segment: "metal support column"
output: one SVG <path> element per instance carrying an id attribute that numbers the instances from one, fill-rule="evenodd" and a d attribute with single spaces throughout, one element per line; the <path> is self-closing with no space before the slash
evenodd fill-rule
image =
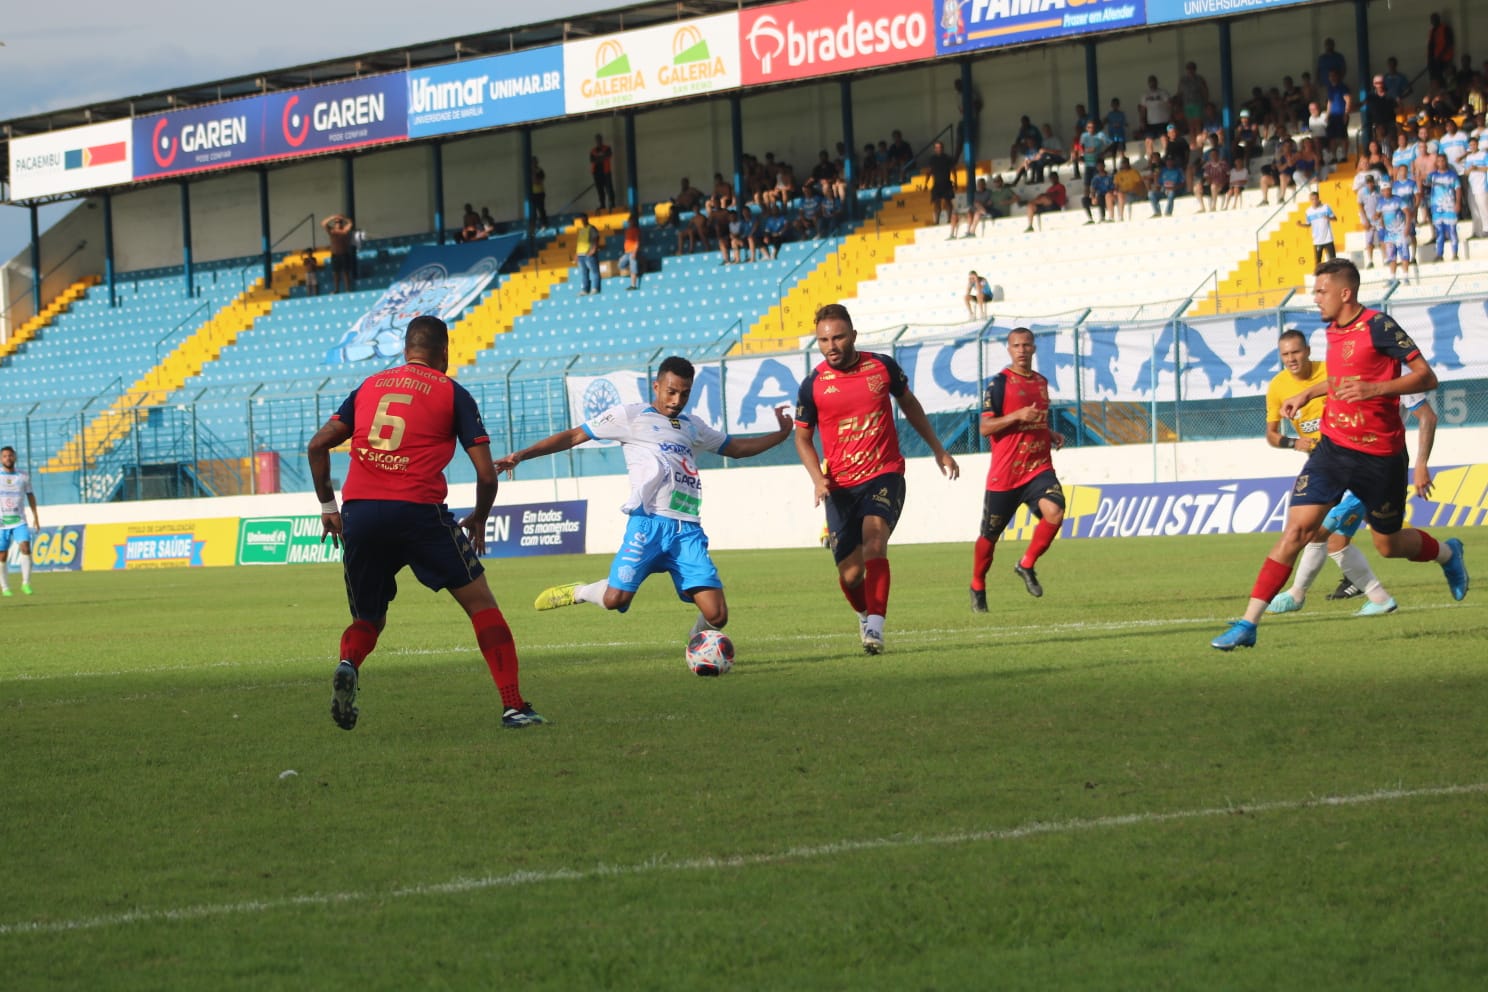
<path id="1" fill-rule="evenodd" d="M 436 244 L 443 245 L 446 239 L 446 227 L 443 208 L 445 196 L 443 172 L 442 143 L 436 140 L 430 144 L 431 160 L 430 168 L 433 184 L 433 224 L 436 234 Z"/>
<path id="2" fill-rule="evenodd" d="M 194 283 L 194 274 L 192 252 L 191 210 L 190 189 L 189 183 L 183 181 L 180 185 L 181 215 L 183 246 L 184 279 L 187 298 L 194 298 L 196 294 Z"/>
<path id="3" fill-rule="evenodd" d="M 42 276 L 40 246 L 39 215 L 37 206 L 33 203 L 28 205 L 30 228 L 30 260 L 32 272 L 32 286 L 33 310 L 35 314 L 39 315 L 43 309 L 42 296 Z"/>
<path id="4" fill-rule="evenodd" d="M 1088 40 L 1083 43 L 1085 62 L 1085 70 L 1087 94 L 1086 99 L 1087 112 L 1091 118 L 1099 122 L 1105 120 L 1099 98 L 1099 88 L 1098 65 L 1095 40 Z"/>
<path id="5" fill-rule="evenodd" d="M 732 187 L 736 197 L 742 199 L 746 194 L 743 169 L 742 102 L 738 92 L 729 94 L 728 101 L 730 120 L 731 156 L 733 180 Z"/>
<path id="6" fill-rule="evenodd" d="M 626 112 L 623 116 L 623 130 L 625 146 L 627 208 L 634 213 L 639 210 L 639 202 L 637 155 L 635 132 L 635 112 Z"/>
<path id="7" fill-rule="evenodd" d="M 1220 20 L 1218 23 L 1219 47 L 1220 85 L 1221 94 L 1220 99 L 1221 120 L 1227 143 L 1233 132 L 1234 94 L 1230 21 Z"/>
<path id="8" fill-rule="evenodd" d="M 847 194 L 844 206 L 846 218 L 850 222 L 856 220 L 858 209 L 857 187 L 858 183 L 853 113 L 852 88 L 850 78 L 844 75 L 839 81 L 839 92 L 842 123 L 842 140 L 846 150 L 843 163 L 844 171 L 844 182 Z"/>
<path id="9" fill-rule="evenodd" d="M 258 172 L 258 187 L 261 245 L 264 285 L 266 289 L 271 286 L 273 277 L 271 224 L 270 215 L 268 170 L 260 168 Z"/>
<path id="10" fill-rule="evenodd" d="M 519 130 L 520 146 L 521 192 L 522 213 L 525 230 L 529 233 L 529 237 L 533 234 L 535 221 L 532 208 L 532 188 L 534 173 L 532 162 L 532 128 L 528 126 Z"/>
<path id="11" fill-rule="evenodd" d="M 105 281 L 107 285 L 110 308 L 118 306 L 114 258 L 112 203 L 112 194 L 105 191 L 102 195 L 103 216 L 104 258 Z"/>

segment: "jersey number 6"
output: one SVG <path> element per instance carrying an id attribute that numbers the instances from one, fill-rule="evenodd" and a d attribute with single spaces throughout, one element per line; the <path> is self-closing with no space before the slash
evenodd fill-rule
<path id="1" fill-rule="evenodd" d="M 371 448 L 381 451 L 396 451 L 401 445 L 406 428 L 405 419 L 390 412 L 390 407 L 395 404 L 406 405 L 412 403 L 414 398 L 411 394 L 386 394 L 381 399 L 369 428 L 367 443 Z"/>

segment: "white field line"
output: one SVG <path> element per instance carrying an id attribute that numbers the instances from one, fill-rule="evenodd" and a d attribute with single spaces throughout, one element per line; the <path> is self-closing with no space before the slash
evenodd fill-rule
<path id="1" fill-rule="evenodd" d="M 973 641 L 1002 640 L 1010 635 L 1029 634 L 1040 636 L 1062 632 L 1104 632 L 1225 623 L 1228 618 L 1204 616 L 1103 621 L 1074 621 L 977 628 L 924 628 L 895 630 L 891 623 L 888 629 L 894 641 L 916 641 L 958 635 Z M 328 630 L 324 637 L 329 652 L 310 656 L 234 661 L 208 661 L 104 671 L 43 672 L 0 675 L 0 683 L 116 677 L 166 672 L 292 664 L 327 664 L 335 644 L 335 630 Z M 555 642 L 530 639 L 518 644 L 519 654 L 538 655 L 609 648 L 651 646 L 663 647 L 678 639 L 647 638 L 645 630 L 637 630 L 637 637 L 610 641 Z M 830 631 L 789 635 L 749 636 L 749 644 L 817 643 L 825 646 L 853 639 L 850 622 Z M 378 651 L 377 657 L 474 654 L 473 641 L 464 641 L 444 647 L 386 649 Z M 1285 623 L 1346 619 L 1350 615 L 1336 612 L 1288 618 Z M 1464 609 L 1462 603 L 1431 603 L 1410 607 L 1410 613 L 1440 609 Z"/>
<path id="2" fill-rule="evenodd" d="M 509 889 L 556 882 L 577 882 L 663 874 L 770 866 L 864 852 L 1016 841 L 1028 838 L 1223 817 L 1328 808 L 1349 807 L 1406 800 L 1488 793 L 1488 782 L 1412 789 L 1389 789 L 1353 795 L 1316 797 L 1165 812 L 1143 813 L 1049 822 L 1036 821 L 1010 828 L 942 834 L 883 837 L 790 848 L 778 852 L 681 859 L 658 856 L 638 863 L 517 872 L 420 884 L 380 890 L 316 893 L 272 899 L 132 911 L 72 919 L 0 923 L 0 937 L 103 929 L 135 924 L 164 923 L 274 912 L 303 907 L 318 907 L 406 898 L 465 894 L 495 889 Z"/>

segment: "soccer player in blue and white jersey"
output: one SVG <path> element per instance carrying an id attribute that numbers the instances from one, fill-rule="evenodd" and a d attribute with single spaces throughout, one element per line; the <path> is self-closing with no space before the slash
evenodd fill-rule
<path id="1" fill-rule="evenodd" d="M 1436 236 L 1436 262 L 1443 261 L 1446 244 L 1450 242 L 1455 262 L 1460 252 L 1457 229 L 1457 223 L 1461 206 L 1461 186 L 1456 173 L 1451 170 L 1446 156 L 1439 153 L 1436 157 L 1436 169 L 1427 176 L 1430 213 Z"/>
<path id="2" fill-rule="evenodd" d="M 619 441 L 627 464 L 631 493 L 622 510 L 629 518 L 624 539 L 606 580 L 555 586 L 540 593 L 534 605 L 540 611 L 589 602 L 624 614 L 644 580 L 652 573 L 669 572 L 679 598 L 696 606 L 700 614 L 692 633 L 725 627 L 729 616 L 719 574 L 707 550 L 708 542 L 699 520 L 703 492 L 695 452 L 710 451 L 732 458 L 753 457 L 779 444 L 789 436 L 794 423 L 785 406 L 776 409 L 778 431 L 750 438 L 729 437 L 684 411 L 690 398 L 695 372 L 689 360 L 674 355 L 663 360 L 653 385 L 654 402 L 615 406 L 576 427 L 552 435 L 498 461 L 497 469 L 511 473 L 520 462 L 568 450 L 591 440 Z"/>
<path id="3" fill-rule="evenodd" d="M 1458 128 L 1455 119 L 1449 118 L 1444 123 L 1444 132 L 1437 141 L 1438 153 L 1445 158 L 1448 166 L 1454 173 L 1461 175 L 1462 170 L 1462 161 L 1468 152 L 1469 134 Z"/>
<path id="4" fill-rule="evenodd" d="M 1396 167 L 1394 180 L 1390 184 L 1390 190 L 1397 197 L 1406 201 L 1409 205 L 1414 219 L 1419 203 L 1419 187 L 1406 167 Z"/>
<path id="5" fill-rule="evenodd" d="M 9 597 L 13 595 L 8 583 L 8 559 L 10 548 L 14 545 L 18 550 L 23 594 L 31 595 L 30 575 L 32 567 L 31 548 L 32 529 L 27 525 L 24 511 L 28 503 L 36 530 L 40 529 L 37 502 L 31 487 L 28 473 L 16 471 L 16 451 L 12 446 L 0 447 L 0 595 Z"/>
<path id="6" fill-rule="evenodd" d="M 1397 135 L 1397 146 L 1393 151 L 1391 157 L 1391 168 L 1392 174 L 1399 174 L 1394 171 L 1402 168 L 1407 169 L 1407 175 L 1414 164 L 1417 153 L 1417 149 L 1414 143 L 1410 141 L 1409 135 L 1402 129 Z"/>
<path id="7" fill-rule="evenodd" d="M 1311 194 L 1310 204 L 1305 213 L 1305 217 L 1297 221 L 1297 225 L 1310 228 L 1316 264 L 1335 258 L 1336 254 L 1332 229 L 1332 222 L 1336 219 L 1336 215 L 1330 206 L 1323 203 L 1319 192 L 1315 190 Z"/>
<path id="8" fill-rule="evenodd" d="M 1409 200 L 1395 194 L 1392 188 L 1386 190 L 1379 200 L 1379 241 L 1382 247 L 1384 260 L 1389 266 L 1392 280 L 1397 276 L 1397 265 L 1403 265 L 1407 279 L 1412 260 L 1415 237 L 1414 210 Z"/>

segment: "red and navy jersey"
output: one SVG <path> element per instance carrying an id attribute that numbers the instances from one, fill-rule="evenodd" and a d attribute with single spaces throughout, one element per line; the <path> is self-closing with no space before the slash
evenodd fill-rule
<path id="1" fill-rule="evenodd" d="M 1399 396 L 1380 396 L 1356 402 L 1345 402 L 1334 395 L 1335 387 L 1346 381 L 1386 382 L 1400 377 L 1402 366 L 1419 355 L 1420 351 L 1407 333 L 1388 315 L 1366 308 L 1351 323 L 1341 327 L 1334 323 L 1327 327 L 1327 368 L 1329 391 L 1323 415 L 1322 435 L 1340 446 L 1376 455 L 1397 454 L 1405 449 L 1405 436 Z"/>
<path id="2" fill-rule="evenodd" d="M 333 418 L 351 427 L 351 463 L 342 491 L 343 500 L 366 499 L 442 504 L 447 494 L 447 484 L 443 472 L 453 456 L 457 438 L 465 449 L 490 443 L 476 404 L 469 392 L 439 371 L 421 364 L 406 364 L 369 376 L 346 400 Z"/>
<path id="3" fill-rule="evenodd" d="M 991 461 L 986 483 L 986 490 L 997 492 L 1016 489 L 1052 467 L 1050 430 L 1048 424 L 1049 399 L 1047 379 L 1036 371 L 1025 375 L 1009 367 L 992 377 L 985 391 L 982 412 L 984 418 L 1001 417 L 1027 407 L 1033 407 L 1043 415 L 1037 422 L 1012 425 L 991 437 Z"/>
<path id="4" fill-rule="evenodd" d="M 800 388 L 794 425 L 820 431 L 825 463 L 824 473 L 831 489 L 849 488 L 885 472 L 904 472 L 905 461 L 899 447 L 891 397 L 901 397 L 909 387 L 906 375 L 892 358 L 874 353 L 859 352 L 856 364 L 849 370 L 837 370 L 824 361 L 812 371 Z"/>

